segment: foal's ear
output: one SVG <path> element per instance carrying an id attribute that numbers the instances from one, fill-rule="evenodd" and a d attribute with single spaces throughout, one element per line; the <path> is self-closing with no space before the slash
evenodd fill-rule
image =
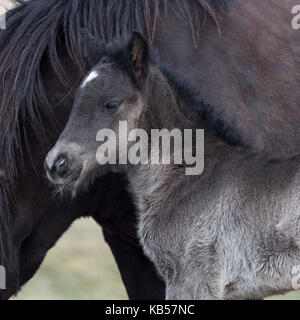
<path id="1" fill-rule="evenodd" d="M 81 29 L 81 41 L 83 50 L 83 54 L 84 58 L 88 61 L 89 67 L 92 67 L 97 64 L 103 55 L 105 54 L 106 46 L 105 42 L 96 38 L 86 29 Z"/>
<path id="2" fill-rule="evenodd" d="M 149 62 L 149 46 L 147 41 L 140 32 L 134 31 L 132 36 L 128 44 L 127 51 L 128 51 L 129 63 L 132 75 L 137 86 L 141 89 L 143 86 L 148 74 Z"/>

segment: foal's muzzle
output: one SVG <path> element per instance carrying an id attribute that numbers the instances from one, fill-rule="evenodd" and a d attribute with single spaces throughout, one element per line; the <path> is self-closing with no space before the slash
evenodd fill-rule
<path id="1" fill-rule="evenodd" d="M 60 185 L 64 185 L 76 181 L 79 177 L 82 169 L 82 165 L 74 166 L 74 161 L 65 153 L 57 152 L 54 147 L 48 154 L 46 159 L 44 163 L 44 167 L 47 174 L 48 179 L 54 184 Z"/>

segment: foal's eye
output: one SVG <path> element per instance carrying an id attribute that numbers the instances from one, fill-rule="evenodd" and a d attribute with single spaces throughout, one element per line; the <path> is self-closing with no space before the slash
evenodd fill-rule
<path id="1" fill-rule="evenodd" d="M 111 111 L 117 111 L 119 108 L 119 104 L 115 102 L 111 102 L 111 103 L 106 104 L 105 109 Z"/>

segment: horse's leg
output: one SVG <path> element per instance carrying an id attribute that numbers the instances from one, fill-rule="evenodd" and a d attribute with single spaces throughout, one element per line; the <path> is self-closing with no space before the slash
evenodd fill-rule
<path id="1" fill-rule="evenodd" d="M 154 266 L 144 254 L 143 250 L 140 246 L 137 237 L 137 232 L 136 228 L 137 224 L 135 209 L 130 196 L 126 189 L 126 182 L 122 176 L 115 174 L 109 174 L 96 182 L 90 194 L 93 198 L 92 208 L 90 212 L 96 221 L 103 228 L 105 240 L 110 247 L 118 266 L 125 286 L 130 299 L 164 299 L 165 293 L 165 285 L 158 275 Z"/>
<path id="2" fill-rule="evenodd" d="M 97 222 L 104 227 L 106 240 L 112 251 L 121 273 L 128 295 L 132 299 L 164 299 L 164 285 L 157 275 L 154 267 L 148 259 L 144 256 L 143 251 L 138 245 L 135 234 L 136 223 L 134 209 L 122 184 L 121 177 L 110 175 L 96 182 L 89 193 L 83 195 L 72 201 L 51 196 L 53 190 L 43 178 L 38 179 L 35 174 L 28 169 L 28 174 L 23 176 L 22 182 L 17 193 L 17 204 L 14 223 L 14 245 L 19 256 L 20 274 L 20 287 L 32 278 L 42 263 L 47 253 L 54 245 L 75 219 L 92 213 Z"/>
<path id="3" fill-rule="evenodd" d="M 77 214 L 68 206 L 62 205 L 61 207 L 53 206 L 53 210 L 49 210 L 44 217 L 35 227 L 29 237 L 25 239 L 20 248 L 20 264 L 21 268 L 20 273 L 20 284 L 21 286 L 32 278 L 39 268 L 49 250 L 54 246 L 57 241 L 70 226 L 77 217 Z M 36 208 L 32 208 L 32 210 L 36 210 Z"/>
<path id="4" fill-rule="evenodd" d="M 124 240 L 119 237 L 104 230 L 104 236 L 107 243 L 109 244 L 118 266 L 129 297 L 130 299 L 149 300 L 163 300 L 165 295 L 165 286 L 163 281 L 158 276 L 154 266 L 144 254 L 142 249 L 139 245 L 134 245 Z"/>
<path id="5" fill-rule="evenodd" d="M 68 199 L 61 199 L 53 196 L 53 190 L 42 176 L 42 168 L 38 168 L 41 175 L 36 175 L 28 166 L 27 174 L 23 174 L 19 177 L 20 181 L 16 194 L 16 204 L 14 212 L 13 231 L 14 238 L 13 243 L 19 259 L 20 277 L 20 287 L 30 279 L 31 279 L 43 261 L 46 254 L 55 244 L 56 242 L 69 227 L 75 219 L 88 213 L 89 209 L 87 199 L 72 201 Z"/>
<path id="6" fill-rule="evenodd" d="M 73 222 L 76 219 L 82 214 L 78 208 L 81 202 L 77 201 L 76 205 L 68 203 L 51 203 L 52 208 L 44 214 L 42 218 L 32 231 L 29 237 L 24 240 L 20 249 L 20 284 L 21 286 L 32 278 L 42 263 L 48 251 L 54 246 L 57 241 Z M 153 265 L 145 256 L 141 247 L 127 240 L 104 229 L 104 236 L 106 241 L 110 247 L 116 261 L 129 297 L 131 299 L 164 299 L 164 284 L 158 276 Z M 23 210 L 35 212 L 38 209 L 32 206 Z M 48 201 L 45 198 L 44 203 Z M 82 208 L 83 213 L 85 208 Z"/>

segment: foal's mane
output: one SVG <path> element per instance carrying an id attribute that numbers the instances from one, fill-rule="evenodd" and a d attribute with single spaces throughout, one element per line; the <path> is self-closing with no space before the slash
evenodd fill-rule
<path id="1" fill-rule="evenodd" d="M 43 75 L 46 68 L 50 69 L 62 83 L 67 83 L 62 60 L 62 52 L 66 52 L 68 57 L 80 71 L 84 74 L 80 30 L 85 27 L 94 35 L 108 42 L 113 40 L 128 38 L 134 30 L 139 30 L 151 43 L 156 35 L 158 19 L 163 16 L 167 18 L 171 13 L 189 24 L 196 45 L 201 29 L 207 19 L 213 19 L 218 26 L 220 19 L 219 8 L 223 8 L 225 0 L 82 0 L 32 0 L 30 1 L 19 1 L 20 5 L 7 13 L 7 29 L 0 32 L 0 73 L 2 81 L 0 87 L 1 98 L 0 105 L 0 248 L 0 264 L 12 251 L 10 237 L 10 222 L 15 190 L 18 170 L 23 158 L 29 155 L 30 149 L 25 126 L 31 128 L 41 143 L 45 136 L 43 131 L 44 127 L 43 120 L 54 121 L 54 115 L 48 100 L 43 80 Z"/>

